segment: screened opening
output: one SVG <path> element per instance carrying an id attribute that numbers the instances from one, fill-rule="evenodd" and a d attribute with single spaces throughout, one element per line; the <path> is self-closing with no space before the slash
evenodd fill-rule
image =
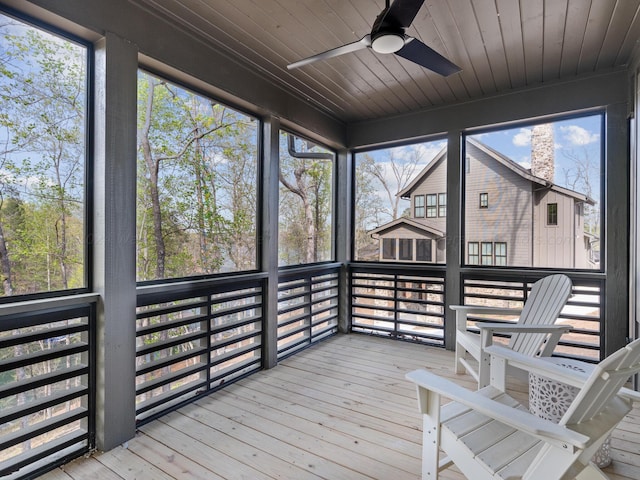
<path id="1" fill-rule="evenodd" d="M 164 79 L 140 70 L 138 77 L 138 159 L 136 247 L 138 281 L 156 280 L 252 270 L 257 268 L 257 244 L 258 124 L 256 119 Z"/>
<path id="2" fill-rule="evenodd" d="M 464 236 L 468 246 L 465 263 L 471 265 L 478 264 L 478 257 L 470 245 L 478 241 L 481 245 L 480 265 L 582 269 L 600 270 L 601 220 L 601 194 L 603 190 L 602 163 L 602 114 L 563 119 L 552 122 L 484 132 L 468 136 L 465 143 L 467 168 L 464 177 Z"/>
<path id="3" fill-rule="evenodd" d="M 278 241 L 279 265 L 284 266 L 330 261 L 334 259 L 334 201 L 335 189 L 334 172 L 335 154 L 326 147 L 288 132 L 280 131 L 280 160 L 279 175 L 280 185 L 279 208 L 279 237 Z"/>
<path id="4" fill-rule="evenodd" d="M 88 48 L 0 13 L 0 259 L 3 282 L 0 297 L 81 288 L 87 287 L 87 237 L 86 210 L 87 198 L 85 177 L 87 164 Z"/>
<path id="5" fill-rule="evenodd" d="M 354 259 L 360 261 L 394 260 L 444 263 L 444 242 L 438 242 L 445 238 L 446 220 L 446 141 L 439 140 L 355 153 L 355 163 Z M 398 257 L 390 251 L 391 239 L 399 239 Z M 433 243 L 443 247 L 437 255 L 431 250 Z"/>

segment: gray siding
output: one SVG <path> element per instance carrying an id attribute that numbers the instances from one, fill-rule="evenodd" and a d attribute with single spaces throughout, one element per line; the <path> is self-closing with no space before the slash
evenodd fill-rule
<path id="1" fill-rule="evenodd" d="M 574 268 L 576 261 L 576 244 L 583 245 L 583 239 L 584 233 L 582 225 L 576 225 L 578 219 L 575 213 L 575 199 L 554 191 L 541 191 L 536 196 L 536 204 L 534 210 L 534 230 L 533 234 L 534 254 L 534 266 L 541 267 Z M 557 225 L 547 225 L 547 204 L 557 203 Z M 586 253 L 584 253 L 582 263 L 586 263 Z"/>
<path id="2" fill-rule="evenodd" d="M 415 196 L 421 195 L 446 193 L 446 160 L 442 159 L 433 167 L 422 181 L 415 188 L 411 193 L 411 218 L 414 218 Z M 440 217 L 426 217 L 426 200 L 425 203 L 425 217 L 421 217 L 418 221 L 423 220 L 431 226 L 444 232 L 446 228 L 446 216 Z"/>
<path id="3" fill-rule="evenodd" d="M 531 266 L 533 258 L 532 233 L 533 207 L 531 182 L 501 164 L 474 146 L 467 142 L 467 156 L 469 165 L 464 167 L 466 187 L 465 200 L 465 228 L 464 257 L 467 261 L 467 242 L 507 242 L 507 266 Z M 488 208 L 479 208 L 479 193 L 488 193 Z"/>

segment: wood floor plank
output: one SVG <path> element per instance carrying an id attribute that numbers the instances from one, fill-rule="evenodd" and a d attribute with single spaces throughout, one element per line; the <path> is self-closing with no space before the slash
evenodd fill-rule
<path id="1" fill-rule="evenodd" d="M 279 397 L 266 393 L 263 388 L 259 393 L 248 388 L 239 386 L 232 392 L 220 392 L 220 396 L 234 398 L 238 397 L 252 401 L 267 408 L 285 412 L 295 417 L 294 422 L 303 419 L 345 434 L 363 441 L 373 443 L 379 448 L 394 451 L 406 456 L 419 459 L 421 454 L 420 435 L 414 435 L 415 442 L 404 440 L 393 434 L 386 428 L 377 429 L 367 424 L 363 421 L 354 421 L 353 417 L 346 414 L 342 415 L 334 409 L 330 409 L 329 413 L 319 409 L 313 409 L 295 402 L 295 399 Z M 393 426 L 389 421 L 389 427 Z"/>
<path id="2" fill-rule="evenodd" d="M 163 417 L 162 421 L 154 422 L 141 428 L 143 432 L 156 440 L 175 449 L 181 453 L 226 479 L 257 480 L 266 480 L 272 478 L 278 478 L 278 472 L 284 471 L 292 475 L 305 473 L 292 466 L 273 461 L 261 451 L 226 434 L 222 434 L 214 429 L 180 413 L 173 413 Z"/>
<path id="3" fill-rule="evenodd" d="M 281 462 L 284 467 L 295 466 L 317 477 L 324 478 L 328 480 L 337 478 L 362 479 L 370 478 L 363 474 L 349 469 L 335 463 L 329 462 L 323 457 L 298 447 L 297 444 L 307 440 L 302 436 L 273 424 L 267 432 L 242 424 L 243 417 L 247 418 L 242 409 L 232 409 L 230 414 L 216 402 L 212 402 L 214 410 L 205 409 L 197 402 L 180 410 L 186 416 L 222 432 L 226 432 L 231 437 L 263 452 L 269 459 Z M 310 475 L 303 476 L 301 472 L 294 476 L 290 473 L 281 474 L 281 478 L 311 478 Z M 262 462 L 259 467 L 266 468 Z M 223 413 L 216 413 L 222 409 Z"/>
<path id="4" fill-rule="evenodd" d="M 224 480 L 224 478 L 216 474 L 210 469 L 206 468 L 187 457 L 170 448 L 145 434 L 138 434 L 135 442 L 129 442 L 129 449 L 137 455 L 143 458 L 154 459 L 157 467 L 173 478 L 187 478 L 190 480 Z"/>
<path id="5" fill-rule="evenodd" d="M 103 480 L 121 480 L 125 477 L 120 476 L 97 460 L 97 454 L 87 459 L 78 459 L 62 467 L 68 475 L 75 480 L 84 480 L 88 479 Z"/>
<path id="6" fill-rule="evenodd" d="M 219 397 L 215 403 L 215 411 L 223 414 L 232 415 L 239 407 L 247 417 L 241 420 L 234 418 L 244 424 L 266 432 L 279 432 L 278 438 L 295 438 L 295 446 L 305 449 L 311 453 L 323 456 L 328 461 L 334 461 L 340 464 L 340 459 L 345 456 L 349 458 L 349 462 L 355 462 L 359 465 L 362 472 L 371 476 L 388 474 L 390 478 L 396 475 L 408 475 L 420 468 L 420 459 L 395 452 L 388 451 L 384 457 L 379 457 L 380 447 L 371 441 L 366 440 L 331 429 L 324 425 L 280 411 L 270 406 L 264 406 L 255 402 L 236 396 Z M 343 453 L 335 456 L 335 452 Z M 400 471 L 396 465 L 401 465 Z"/>
<path id="7" fill-rule="evenodd" d="M 291 479 L 300 480 L 334 479 L 417 480 L 420 474 L 422 426 L 414 386 L 404 379 L 405 373 L 416 368 L 427 368 L 468 388 L 475 389 L 476 383 L 467 375 L 456 375 L 453 371 L 453 353 L 446 350 L 365 335 L 336 335 L 280 362 L 277 367 L 256 373 L 142 427 L 136 437 L 128 442 L 128 449 L 120 448 L 70 463 L 63 468 L 42 476 L 42 480 L 131 480 L 135 479 L 254 480 Z M 640 404 L 636 406 L 612 434 L 612 465 L 604 470 L 612 480 L 640 480 Z M 455 466 L 441 473 L 443 480 L 465 480 Z M 527 382 L 512 382 L 515 393 L 526 400 Z"/>
<path id="8" fill-rule="evenodd" d="M 129 480 L 170 480 L 173 478 L 155 466 L 155 459 L 151 458 L 148 460 L 138 456 L 127 448 L 121 446 L 100 454 L 94 457 L 101 463 L 124 479 Z"/>

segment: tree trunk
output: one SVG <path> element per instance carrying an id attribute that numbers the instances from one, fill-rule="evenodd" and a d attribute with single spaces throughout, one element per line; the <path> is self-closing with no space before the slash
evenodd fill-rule
<path id="1" fill-rule="evenodd" d="M 8 252 L 3 227 L 1 222 L 0 224 L 0 260 L 2 271 L 4 296 L 9 296 L 13 295 L 13 290 L 11 272 L 11 265 Z"/>
<path id="2" fill-rule="evenodd" d="M 149 173 L 149 181 L 150 197 L 152 204 L 152 210 L 154 237 L 156 252 L 156 279 L 163 279 L 165 276 L 165 259 L 166 255 L 165 246 L 162 228 L 162 219 L 160 201 L 158 188 L 159 174 L 159 163 L 153 159 L 151 146 L 149 140 L 149 134 L 151 126 L 151 118 L 153 114 L 153 109 L 154 91 L 157 84 L 156 80 L 149 78 L 149 87 L 147 99 L 145 124 L 142 132 L 141 139 L 144 159 Z"/>

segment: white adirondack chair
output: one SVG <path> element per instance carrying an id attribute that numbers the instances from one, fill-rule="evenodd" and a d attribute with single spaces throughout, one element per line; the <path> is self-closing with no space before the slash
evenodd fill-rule
<path id="1" fill-rule="evenodd" d="M 494 333 L 511 333 L 509 348 L 526 355 L 550 356 L 562 335 L 570 330 L 570 326 L 553 325 L 571 294 L 572 282 L 567 276 L 560 274 L 545 277 L 534 283 L 522 309 L 515 309 L 485 306 L 453 305 L 450 308 L 456 311 L 456 328 L 455 369 L 456 373 L 462 373 L 466 371 L 476 379 L 480 388 L 489 385 L 489 357 L 484 351 L 481 336 L 492 338 Z M 478 323 L 477 327 L 481 330 L 481 335 L 467 330 L 468 315 L 519 315 L 519 321 L 513 324 L 485 323 Z M 466 359 L 468 353 L 479 362 L 477 371 Z"/>
<path id="2" fill-rule="evenodd" d="M 471 480 L 520 479 L 528 480 L 603 479 L 609 478 L 589 460 L 609 434 L 631 409 L 633 400 L 640 400 L 640 395 L 622 387 L 629 377 L 640 370 L 640 340 L 636 340 L 599 363 L 588 377 L 574 375 L 571 370 L 495 345 L 488 349 L 492 356 L 492 385 L 474 392 L 424 370 L 417 370 L 407 374 L 407 378 L 417 385 L 419 406 L 423 416 L 423 479 L 437 480 L 440 471 L 454 464 Z M 504 391 L 507 363 L 549 378 L 579 386 L 580 391 L 558 424 L 535 416 Z M 453 399 L 451 403 L 440 406 L 441 396 Z M 440 448 L 449 456 L 440 461 Z"/>

